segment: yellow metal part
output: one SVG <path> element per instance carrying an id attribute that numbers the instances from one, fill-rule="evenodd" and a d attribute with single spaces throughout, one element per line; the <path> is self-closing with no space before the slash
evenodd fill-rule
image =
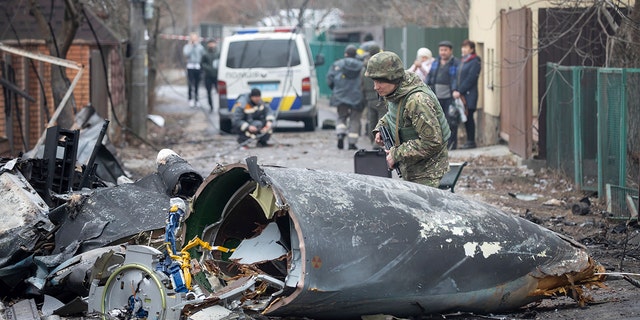
<path id="1" fill-rule="evenodd" d="M 276 205 L 276 200 L 270 187 L 263 187 L 258 184 L 255 190 L 251 194 L 252 197 L 254 197 L 261 207 L 267 219 L 272 219 L 274 212 L 278 209 Z"/>
<path id="2" fill-rule="evenodd" d="M 165 243 L 168 254 L 172 260 L 177 261 L 180 265 L 183 275 L 186 287 L 190 290 L 192 289 L 191 281 L 192 277 L 190 270 L 190 262 L 191 260 L 190 253 L 187 251 L 197 246 L 199 246 L 210 251 L 232 252 L 236 249 L 230 249 L 225 247 L 217 246 L 211 246 L 209 243 L 202 240 L 197 236 L 196 236 L 185 245 L 181 250 L 179 255 L 174 254 L 169 243 Z"/>

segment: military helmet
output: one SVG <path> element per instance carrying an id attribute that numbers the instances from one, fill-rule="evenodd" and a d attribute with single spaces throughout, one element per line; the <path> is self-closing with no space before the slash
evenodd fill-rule
<path id="1" fill-rule="evenodd" d="M 394 82 L 404 77 L 404 67 L 402 62 L 398 55 L 389 51 L 383 51 L 372 56 L 369 60 L 367 64 L 366 70 L 364 75 L 373 79 L 383 79 Z"/>

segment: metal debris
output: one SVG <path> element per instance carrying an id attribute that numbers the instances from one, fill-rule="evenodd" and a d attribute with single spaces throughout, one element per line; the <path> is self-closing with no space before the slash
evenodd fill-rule
<path id="1" fill-rule="evenodd" d="M 55 197 L 67 201 L 59 207 L 36 210 L 37 214 L 52 217 L 50 224 L 55 226 L 55 248 L 46 236 L 47 253 L 8 267 L 37 267 L 37 274 L 28 274 L 32 288 L 40 289 L 47 286 L 47 292 L 73 310 L 87 301 L 86 315 L 100 315 L 121 319 L 226 319 L 268 316 L 307 317 L 317 319 L 354 318 L 365 316 L 399 318 L 449 312 L 493 313 L 513 310 L 529 303 L 557 295 L 569 295 L 581 305 L 590 300 L 584 289 L 604 282 L 603 268 L 588 255 L 584 246 L 568 238 L 491 206 L 445 191 L 395 179 L 315 170 L 260 166 L 255 158 L 248 158 L 245 164 L 218 165 L 208 178 L 199 180 L 188 164 L 172 151 L 166 149 L 158 157 L 158 172 L 131 184 L 75 191 Z M 19 166 L 2 171 L 0 179 L 13 179 Z M 179 206 L 169 198 L 177 195 L 190 200 L 190 206 Z M 18 278 L 0 274 L 0 281 Z M 59 292 L 71 293 L 74 299 Z"/>

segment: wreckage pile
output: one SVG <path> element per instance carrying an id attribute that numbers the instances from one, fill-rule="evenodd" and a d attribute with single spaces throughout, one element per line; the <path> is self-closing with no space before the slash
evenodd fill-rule
<path id="1" fill-rule="evenodd" d="M 83 144 L 78 132 L 50 129 L 42 155 L 0 161 L 0 197 L 5 207 L 0 235 L 0 279 L 10 319 L 30 319 L 43 316 L 101 316 L 120 319 L 222 319 L 235 314 L 298 317 L 321 319 L 355 318 L 369 314 L 387 314 L 403 317 L 450 311 L 489 312 L 511 310 L 546 297 L 569 294 L 581 304 L 588 300 L 582 288 L 603 283 L 602 268 L 589 256 L 582 245 L 521 218 L 452 193 L 394 179 L 316 170 L 259 166 L 256 158 L 247 158 L 245 164 L 217 165 L 205 180 L 185 160 L 170 150 L 162 150 L 157 157 L 157 172 L 136 181 L 127 181 L 125 173 L 104 149 L 103 134 Z M 76 155 L 83 145 L 94 145 L 86 162 Z"/>
<path id="2" fill-rule="evenodd" d="M 76 119 L 84 119 L 78 130 L 68 130 L 52 127 L 47 130 L 44 145 L 21 157 L 12 159 L 0 159 L 0 198 L 3 204 L 3 213 L 0 217 L 0 278 L 3 300 L 10 302 L 7 314 L 13 315 L 10 319 L 33 319 L 34 304 L 46 302 L 57 307 L 46 312 L 63 316 L 88 313 L 86 299 L 89 292 L 89 276 L 99 255 L 115 250 L 112 245 L 143 243 L 147 245 L 164 244 L 165 216 L 169 210 L 171 197 L 190 198 L 204 180 L 186 161 L 170 150 L 163 150 L 158 156 L 158 171 L 135 182 L 130 181 L 117 158 L 110 151 L 110 144 L 104 135 L 108 122 L 99 125 L 102 120 L 87 107 Z M 12 308 L 13 302 L 27 298 L 35 298 L 19 302 Z"/>

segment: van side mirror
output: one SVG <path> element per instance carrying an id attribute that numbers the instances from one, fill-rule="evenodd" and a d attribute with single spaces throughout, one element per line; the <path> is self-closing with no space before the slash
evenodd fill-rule
<path id="1" fill-rule="evenodd" d="M 314 66 L 320 66 L 324 64 L 325 62 L 325 58 L 323 54 L 319 53 L 318 53 L 315 58 L 314 64 L 316 65 Z"/>

